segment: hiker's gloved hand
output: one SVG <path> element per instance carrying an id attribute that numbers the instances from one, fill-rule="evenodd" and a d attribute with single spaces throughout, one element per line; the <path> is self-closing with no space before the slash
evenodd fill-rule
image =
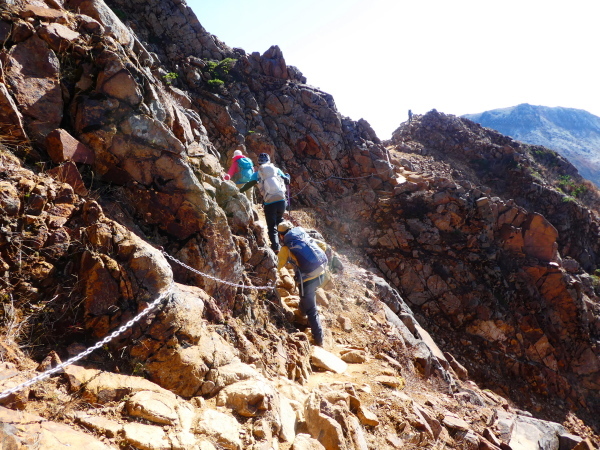
<path id="1" fill-rule="evenodd" d="M 229 181 L 231 178 L 228 174 L 224 174 L 223 176 L 223 180 L 225 181 Z"/>
<path id="2" fill-rule="evenodd" d="M 287 176 L 283 177 L 285 185 L 289 185 L 291 181 L 290 175 L 286 173 L 285 175 Z"/>

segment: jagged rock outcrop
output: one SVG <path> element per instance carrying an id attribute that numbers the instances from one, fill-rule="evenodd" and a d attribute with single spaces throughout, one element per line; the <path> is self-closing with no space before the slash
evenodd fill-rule
<path id="1" fill-rule="evenodd" d="M 442 177 L 413 181 L 418 184 L 408 191 L 396 189 L 394 196 L 381 200 L 376 213 L 363 211 L 375 219 L 371 229 L 358 226 L 356 244 L 364 246 L 382 271 L 399 289 L 408 303 L 424 315 L 447 347 L 460 354 L 460 346 L 451 344 L 459 339 L 469 346 L 468 353 L 482 351 L 476 359 L 471 357 L 469 373 L 478 366 L 491 379 L 498 373 L 528 381 L 526 390 L 535 390 L 547 396 L 557 396 L 571 405 L 576 397 L 581 407 L 594 409 L 598 398 L 598 371 L 600 361 L 595 342 L 600 334 L 599 303 L 591 278 L 583 269 L 592 270 L 596 264 L 598 218 L 592 211 L 576 201 L 564 202 L 565 195 L 549 185 L 539 184 L 532 172 L 536 170 L 534 152 L 506 138 L 462 120 L 433 111 L 397 131 L 392 140 L 397 150 L 430 155 L 455 165 Z M 585 218 L 578 227 L 566 228 L 559 218 L 572 215 Z M 460 179 L 460 173 L 472 171 L 482 184 L 476 186 Z M 560 173 L 575 170 L 563 162 L 556 170 Z M 514 171 L 515 175 L 497 177 L 497 171 Z M 490 166 L 489 171 L 481 169 L 481 160 Z M 410 181 L 412 176 L 409 171 L 405 176 Z M 484 370 L 489 363 L 494 369 Z M 472 364 L 477 358 L 482 364 Z"/>
<path id="2" fill-rule="evenodd" d="M 563 257 L 569 256 L 583 264 L 586 271 L 593 272 L 598 264 L 598 216 L 593 210 L 598 210 L 598 191 L 590 186 L 579 176 L 575 167 L 557 153 L 547 149 L 518 143 L 511 139 L 466 120 L 432 111 L 410 126 L 400 127 L 394 134 L 391 141 L 398 150 L 425 155 L 433 155 L 454 165 L 453 170 L 448 170 L 448 176 L 460 181 L 464 177 L 487 195 L 486 189 L 505 200 L 514 200 L 516 204 L 530 211 L 542 214 L 559 232 L 558 238 L 559 250 Z"/>

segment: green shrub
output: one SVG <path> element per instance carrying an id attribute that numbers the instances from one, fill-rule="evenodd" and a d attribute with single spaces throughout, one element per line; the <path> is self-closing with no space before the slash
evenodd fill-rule
<path id="1" fill-rule="evenodd" d="M 559 176 L 559 180 L 558 185 L 562 187 L 573 186 L 574 184 L 575 183 L 571 180 L 571 176 L 569 175 L 561 175 L 563 176 Z"/>
<path id="2" fill-rule="evenodd" d="M 575 197 L 579 197 L 581 195 L 586 192 L 587 188 L 582 184 L 576 186 L 572 193 Z"/>
<path id="3" fill-rule="evenodd" d="M 229 74 L 231 70 L 235 64 L 237 60 L 233 58 L 226 58 L 221 61 L 208 61 L 206 65 L 207 71 L 211 78 L 208 82 L 208 85 L 213 88 L 218 88 L 224 85 L 225 81 L 229 78 Z"/>
<path id="4" fill-rule="evenodd" d="M 173 72 L 170 72 L 163 76 L 163 78 L 167 84 L 171 84 L 172 81 L 178 78 L 178 74 Z"/>
<path id="5" fill-rule="evenodd" d="M 213 88 L 217 88 L 224 85 L 224 81 L 220 79 L 214 78 L 207 82 L 209 86 Z"/>
<path id="6" fill-rule="evenodd" d="M 583 184 L 577 184 L 573 181 L 569 175 L 563 175 L 559 177 L 558 186 L 563 190 L 570 195 L 574 197 L 579 197 L 587 191 L 587 187 Z"/>
<path id="7" fill-rule="evenodd" d="M 226 78 L 231 70 L 235 64 L 237 60 L 233 58 L 226 58 L 221 61 L 208 61 L 206 66 L 211 77 L 214 78 L 222 79 Z"/>

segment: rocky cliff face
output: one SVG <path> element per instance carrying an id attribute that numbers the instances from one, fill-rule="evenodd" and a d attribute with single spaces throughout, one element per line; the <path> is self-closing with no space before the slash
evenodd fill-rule
<path id="1" fill-rule="evenodd" d="M 410 445 L 494 449 L 526 442 L 548 448 L 597 442 L 600 378 L 600 314 L 594 274 L 598 264 L 598 194 L 565 159 L 544 148 L 526 146 L 470 122 L 433 111 L 400 127 L 385 146 L 365 121 L 354 122 L 340 115 L 331 96 L 310 86 L 297 68 L 288 66 L 277 46 L 260 55 L 230 48 L 205 31 L 186 4 L 178 1 L 109 2 L 100 0 L 42 1 L 11 1 L 0 8 L 2 144 L 0 152 L 0 255 L 4 331 L 2 389 L 12 387 L 116 332 L 116 336 L 58 376 L 4 398 L 2 438 L 23 449 L 42 434 L 49 449 L 52 435 L 62 433 L 69 446 L 156 448 L 397 448 Z M 317 228 L 337 252 L 337 273 L 318 297 L 328 330 L 327 351 L 313 351 L 303 330 L 293 278 L 284 271 L 277 276 L 275 256 L 267 246 L 259 209 L 221 177 L 238 145 L 252 158 L 265 151 L 291 178 L 292 221 Z M 10 341 L 31 345 L 28 359 Z M 520 407 L 564 425 L 534 419 Z M 469 377 L 494 389 L 496 394 L 481 390 Z M 150 312 L 145 308 L 161 298 L 168 299 Z M 276 286 L 276 292 L 253 287 Z"/>
<path id="2" fill-rule="evenodd" d="M 458 351 L 462 346 L 464 354 L 481 351 L 481 366 L 489 380 L 502 372 L 506 379 L 529 380 L 526 390 L 537 390 L 546 395 L 571 402 L 578 396 L 559 391 L 585 385 L 579 400 L 587 403 L 598 394 L 590 395 L 588 388 L 597 385 L 598 304 L 594 280 L 585 270 L 593 273 L 597 264 L 597 216 L 592 210 L 556 189 L 550 180 L 540 182 L 538 158 L 548 158 L 548 151 L 524 146 L 498 134 L 453 117 L 432 112 L 395 131 L 392 141 L 394 148 L 422 155 L 449 165 L 443 177 L 429 179 L 428 184 L 438 186 L 431 191 L 422 191 L 417 184 L 405 192 L 400 188 L 382 211 L 379 234 L 390 236 L 389 215 L 397 211 L 399 224 L 392 227 L 398 246 L 405 249 L 405 265 L 396 266 L 385 249 L 388 240 L 378 241 L 380 249 L 372 248 L 381 268 L 395 283 L 410 302 L 445 330 L 446 339 Z M 542 178 L 549 180 L 574 171 L 554 153 L 552 168 L 558 174 Z M 471 171 L 469 179 L 479 181 L 476 186 L 463 179 Z M 569 225 L 567 218 L 577 218 L 577 227 Z"/>
<path id="3" fill-rule="evenodd" d="M 559 152 L 575 165 L 583 176 L 597 184 L 600 182 L 599 171 L 599 161 L 596 150 L 600 147 L 600 118 L 585 111 L 570 108 L 535 106 L 527 104 L 522 104 L 514 107 L 499 109 L 476 114 L 470 114 L 463 116 L 486 127 L 491 128 L 520 141 L 553 149 Z"/>

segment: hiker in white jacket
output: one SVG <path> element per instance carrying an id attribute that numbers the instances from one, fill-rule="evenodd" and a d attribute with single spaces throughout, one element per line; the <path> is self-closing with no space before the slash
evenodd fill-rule
<path id="1" fill-rule="evenodd" d="M 287 207 L 286 198 L 286 183 L 289 183 L 290 179 L 289 175 L 284 173 L 278 168 L 271 163 L 269 155 L 265 153 L 261 153 L 258 157 L 259 168 L 252 176 L 249 182 L 244 185 L 239 192 L 243 192 L 257 184 L 260 192 L 263 198 L 263 205 L 265 217 L 267 224 L 267 230 L 271 245 L 272 250 L 277 254 L 280 248 L 277 230 L 277 225 L 283 221 L 283 216 Z"/>

